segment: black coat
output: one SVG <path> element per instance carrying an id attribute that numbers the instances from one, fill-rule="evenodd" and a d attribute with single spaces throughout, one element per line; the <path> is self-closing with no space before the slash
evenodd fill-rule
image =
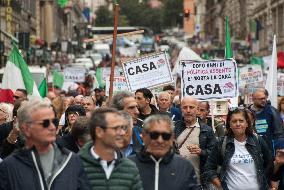
<path id="1" fill-rule="evenodd" d="M 140 176 L 142 180 L 144 190 L 155 190 L 155 177 L 158 177 L 159 190 L 201 190 L 197 183 L 197 178 L 193 167 L 189 160 L 183 158 L 171 151 L 165 156 L 164 156 L 162 160 L 159 164 L 159 176 L 155 176 L 156 172 L 155 171 L 155 165 L 158 165 L 152 159 L 145 151 L 141 151 L 141 152 L 128 158 L 135 162 L 139 170 Z"/>
<path id="2" fill-rule="evenodd" d="M 200 128 L 199 142 L 199 146 L 202 151 L 201 150 L 200 161 L 200 174 L 201 176 L 204 170 L 204 166 L 206 162 L 208 156 L 210 152 L 213 148 L 215 143 L 217 140 L 211 127 L 210 127 L 203 123 L 199 122 Z M 178 137 L 186 128 L 186 126 L 183 120 L 176 122 L 175 125 L 174 134 L 175 132 L 175 138 L 179 138 Z"/>
<path id="3" fill-rule="evenodd" d="M 37 151 L 33 148 L 34 149 L 21 149 L 16 151 L 5 159 L 0 164 L 0 190 L 44 190 L 49 189 L 44 177 L 43 170 L 40 163 L 39 158 Z M 53 175 L 54 179 L 50 181 L 51 190 L 61 190 L 65 189 L 72 190 L 88 190 L 90 189 L 86 174 L 85 174 L 82 163 L 79 156 L 63 148 L 58 147 L 58 149 L 55 149 L 55 156 L 54 165 L 55 171 Z"/>

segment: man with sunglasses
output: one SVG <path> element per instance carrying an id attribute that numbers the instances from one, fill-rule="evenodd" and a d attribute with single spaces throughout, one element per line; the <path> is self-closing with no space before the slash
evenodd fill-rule
<path id="1" fill-rule="evenodd" d="M 128 123 L 120 114 L 117 110 L 109 108 L 97 108 L 92 114 L 89 125 L 92 142 L 86 144 L 81 151 L 80 154 L 86 172 L 91 185 L 93 189 L 98 189 L 135 190 L 141 190 L 142 188 L 139 172 L 135 164 L 126 158 L 125 159 L 117 148 L 123 146 L 123 137 L 129 128 Z"/>
<path id="2" fill-rule="evenodd" d="M 142 137 L 144 144 L 144 150 L 129 158 L 135 162 L 139 170 L 143 184 L 143 188 L 146 190 L 156 190 L 160 189 L 165 190 L 196 190 L 201 188 L 197 185 L 197 180 L 194 169 L 191 163 L 187 160 L 177 155 L 173 149 L 173 143 L 174 139 L 173 128 L 174 127 L 173 122 L 169 116 L 165 114 L 154 114 L 156 115 L 149 116 L 144 122 Z"/>
<path id="3" fill-rule="evenodd" d="M 19 189 L 40 190 L 51 189 L 86 190 L 90 189 L 88 180 L 83 168 L 82 163 L 79 157 L 66 149 L 62 148 L 55 143 L 56 137 L 56 131 L 57 119 L 55 118 L 55 114 L 50 105 L 39 100 L 31 100 L 33 101 L 24 102 L 18 110 L 18 119 L 19 127 L 25 138 L 25 147 L 6 158 L 0 165 L 0 189 L 21 190 Z"/>
<path id="4" fill-rule="evenodd" d="M 201 122 L 201 119 L 197 117 L 198 111 L 198 100 L 190 96 L 186 96 L 181 101 L 181 108 L 183 119 L 175 123 L 175 135 L 176 141 L 180 154 L 184 157 L 191 161 L 195 169 L 198 180 L 198 182 L 204 186 L 206 186 L 205 182 L 201 178 L 204 171 L 203 168 L 206 162 L 208 156 L 214 145 L 216 141 L 216 138 L 213 131 L 211 127 L 207 126 L 205 123 Z"/>

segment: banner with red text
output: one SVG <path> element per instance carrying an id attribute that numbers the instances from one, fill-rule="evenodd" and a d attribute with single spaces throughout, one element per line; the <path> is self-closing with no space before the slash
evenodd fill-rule
<path id="1" fill-rule="evenodd" d="M 232 59 L 228 59 L 224 60 L 196 61 L 180 61 L 181 69 L 181 84 L 182 96 L 192 96 L 200 100 L 216 99 L 233 98 L 237 96 L 238 91 L 237 70 L 237 66 L 236 62 Z"/>

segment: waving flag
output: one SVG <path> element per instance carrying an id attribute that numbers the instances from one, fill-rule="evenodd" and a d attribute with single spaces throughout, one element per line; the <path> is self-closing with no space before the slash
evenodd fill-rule
<path id="1" fill-rule="evenodd" d="M 40 97 L 37 87 L 33 79 L 28 67 L 19 51 L 17 47 L 13 43 L 13 48 L 8 59 L 6 66 L 4 70 L 3 78 L 2 83 L 2 89 L 10 90 L 14 92 L 18 89 L 26 89 L 29 96 L 35 96 Z"/>

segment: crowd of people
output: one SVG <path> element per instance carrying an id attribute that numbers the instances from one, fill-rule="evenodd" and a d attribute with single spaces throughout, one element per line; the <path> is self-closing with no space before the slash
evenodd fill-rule
<path id="1" fill-rule="evenodd" d="M 208 103 L 189 96 L 181 98 L 178 102 L 173 100 L 178 91 L 172 86 L 164 86 L 162 91 L 155 95 L 147 88 L 142 88 L 133 93 L 126 91 L 115 93 L 113 97 L 106 98 L 103 89 L 96 89 L 88 96 L 50 91 L 45 99 L 30 99 L 24 89 L 17 89 L 14 94 L 14 104 L 0 103 L 0 190 L 44 190 L 48 189 L 59 190 L 86 190 L 90 189 L 99 190 L 109 189 L 118 190 L 196 190 L 200 189 L 209 190 L 279 190 L 284 189 L 284 130 L 283 126 L 284 104 L 284 99 L 280 101 L 278 109 L 274 108 L 269 102 L 267 91 L 261 88 L 256 90 L 252 95 L 253 105 L 230 108 L 225 120 L 216 120 L 210 116 L 210 107 Z"/>

